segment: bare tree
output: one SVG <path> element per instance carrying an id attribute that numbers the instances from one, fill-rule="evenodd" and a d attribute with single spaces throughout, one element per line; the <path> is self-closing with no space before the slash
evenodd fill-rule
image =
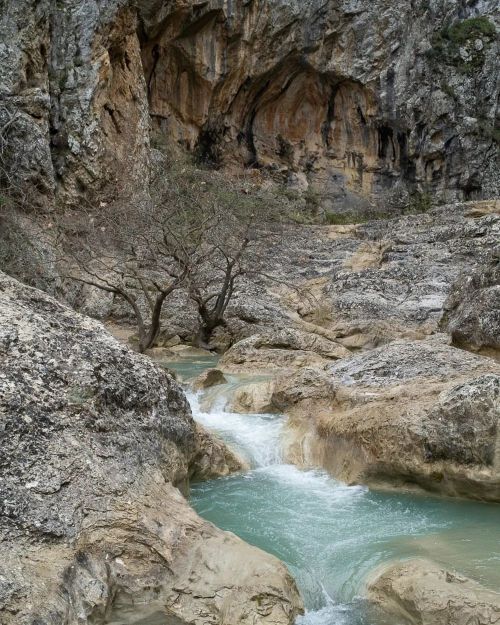
<path id="1" fill-rule="evenodd" d="M 93 212 L 81 211 L 76 219 L 75 213 L 64 216 L 65 225 L 61 228 L 61 221 L 57 226 L 60 247 L 63 251 L 61 266 L 64 276 L 69 279 L 110 293 L 126 302 L 134 316 L 138 332 L 139 350 L 143 352 L 153 346 L 161 330 L 161 317 L 164 303 L 171 294 L 185 284 L 188 277 L 201 259 L 200 245 L 206 220 L 199 220 L 178 207 L 153 206 L 148 200 L 131 208 L 125 205 L 106 207 Z"/>
<path id="2" fill-rule="evenodd" d="M 226 326 L 226 316 L 228 307 L 243 277 L 264 275 L 262 264 L 264 249 L 279 232 L 282 214 L 286 210 L 275 197 L 249 188 L 244 181 L 230 180 L 220 175 L 194 168 L 185 163 L 180 169 L 172 168 L 175 173 L 171 178 L 171 183 L 156 200 L 156 205 L 168 214 L 170 206 L 175 205 L 178 218 L 170 231 L 171 240 L 188 242 L 191 246 L 186 261 L 188 268 L 182 285 L 196 308 L 198 316 L 198 328 L 195 338 L 196 345 L 209 349 L 214 330 Z"/>
<path id="3" fill-rule="evenodd" d="M 123 301 L 129 309 L 137 327 L 139 350 L 143 352 L 155 345 L 162 328 L 165 302 L 178 290 L 182 290 L 197 312 L 199 326 L 194 337 L 198 345 L 208 347 L 215 329 L 225 326 L 228 307 L 242 278 L 259 272 L 259 250 L 272 228 L 264 225 L 275 218 L 278 211 L 268 195 L 256 193 L 245 181 L 228 179 L 211 171 L 197 169 L 184 157 L 161 162 L 152 179 L 151 193 L 146 197 L 134 198 L 132 189 L 121 189 L 116 200 L 104 199 L 83 203 L 77 208 L 48 212 L 19 211 L 23 219 L 32 218 L 37 245 L 54 253 L 55 257 L 50 258 L 51 269 L 56 265 L 55 275 L 63 280 L 62 293 L 68 294 L 67 281 L 92 287 Z M 5 147 L 0 139 L 0 169 Z M 5 177 L 1 188 L 7 188 L 10 179 Z M 40 264 L 50 262 L 41 254 Z M 22 251 L 21 257 L 31 256 Z M 5 130 L 11 126 L 7 120 Z"/>
<path id="4" fill-rule="evenodd" d="M 226 327 L 226 312 L 242 276 L 258 273 L 258 255 L 257 246 L 261 241 L 258 233 L 255 214 L 251 212 L 241 211 L 241 205 L 238 211 L 233 213 L 210 234 L 211 240 L 206 244 L 209 249 L 207 259 L 209 266 L 200 268 L 188 276 L 188 295 L 195 304 L 198 312 L 199 324 L 196 342 L 198 346 L 208 348 L 213 334 L 217 328 Z"/>

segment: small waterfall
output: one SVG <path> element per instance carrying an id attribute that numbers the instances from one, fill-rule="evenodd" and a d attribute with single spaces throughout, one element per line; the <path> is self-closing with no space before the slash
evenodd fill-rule
<path id="1" fill-rule="evenodd" d="M 285 418 L 279 415 L 235 414 L 225 410 L 231 395 L 241 382 L 236 378 L 227 384 L 210 389 L 203 394 L 188 393 L 194 419 L 218 434 L 242 455 L 253 466 L 249 472 L 193 485 L 191 493 L 193 505 L 200 515 L 286 562 L 300 589 L 307 609 L 306 614 L 298 619 L 295 625 L 401 625 L 377 613 L 361 597 L 367 575 L 379 566 L 392 560 L 411 557 L 429 557 L 452 567 L 457 562 L 459 570 L 493 587 L 500 583 L 500 526 L 498 522 L 498 508 L 470 502 L 450 501 L 393 493 L 374 493 L 364 487 L 343 485 L 321 470 L 301 470 L 295 466 L 284 464 L 281 440 Z"/>
<path id="2" fill-rule="evenodd" d="M 227 397 L 221 392 L 211 406 L 209 411 L 204 411 L 201 406 L 200 395 L 188 391 L 187 396 L 190 403 L 195 420 L 217 433 L 234 447 L 254 467 L 267 467 L 271 465 L 278 465 L 282 463 L 282 451 L 281 436 L 284 420 L 282 416 L 272 415 L 243 415 L 224 411 L 227 403 Z"/>

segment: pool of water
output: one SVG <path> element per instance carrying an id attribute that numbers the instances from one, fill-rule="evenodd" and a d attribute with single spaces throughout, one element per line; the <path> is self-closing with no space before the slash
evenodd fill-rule
<path id="1" fill-rule="evenodd" d="M 216 355 L 210 355 L 207 351 L 207 354 L 194 357 L 190 355 L 183 357 L 181 352 L 177 360 L 171 361 L 172 360 L 159 361 L 158 364 L 167 369 L 175 372 L 178 378 L 181 382 L 185 382 L 200 375 L 205 369 L 216 367 L 219 357 Z"/>
<path id="2" fill-rule="evenodd" d="M 217 388 L 218 400 L 211 402 L 209 411 L 203 411 L 199 396 L 190 393 L 189 398 L 196 419 L 220 435 L 247 458 L 253 468 L 247 473 L 193 485 L 191 493 L 192 504 L 199 514 L 219 527 L 233 532 L 249 543 L 277 556 L 287 564 L 299 587 L 307 609 L 306 616 L 299 618 L 299 625 L 386 625 L 388 620 L 375 613 L 362 599 L 366 576 L 377 567 L 393 560 L 418 556 L 427 557 L 457 570 L 497 590 L 500 586 L 500 506 L 421 496 L 373 492 L 363 486 L 349 487 L 335 480 L 322 470 L 304 471 L 282 462 L 280 439 L 284 418 L 276 415 L 241 415 L 225 412 L 224 405 L 235 384 L 231 383 Z"/>

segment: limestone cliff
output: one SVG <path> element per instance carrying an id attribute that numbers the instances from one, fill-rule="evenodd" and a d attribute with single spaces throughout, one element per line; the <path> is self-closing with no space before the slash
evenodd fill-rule
<path id="1" fill-rule="evenodd" d="M 24 189 L 31 187 L 40 201 L 56 196 L 69 202 L 101 191 L 112 182 L 127 183 L 138 192 L 147 180 L 150 139 L 174 139 L 214 166 L 264 168 L 299 188 L 319 187 L 337 207 L 355 207 L 407 192 L 432 193 L 445 200 L 498 195 L 498 17 L 496 0 L 406 0 L 396 3 L 385 0 L 209 0 L 201 3 L 194 0 L 90 0 L 3 0 L 0 6 L 0 127 L 5 126 L 10 153 L 16 155 L 15 175 Z"/>

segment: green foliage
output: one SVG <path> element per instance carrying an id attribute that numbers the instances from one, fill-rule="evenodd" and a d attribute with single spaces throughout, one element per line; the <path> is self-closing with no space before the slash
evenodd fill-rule
<path id="1" fill-rule="evenodd" d="M 457 95 L 452 86 L 451 86 L 447 83 L 444 80 L 441 84 L 441 90 L 453 100 L 457 100 Z"/>
<path id="2" fill-rule="evenodd" d="M 298 210 L 294 210 L 290 212 L 289 217 L 291 221 L 297 224 L 306 225 L 310 225 L 315 223 L 314 219 L 309 213 L 302 211 Z"/>
<path id="3" fill-rule="evenodd" d="M 496 37 L 496 27 L 486 16 L 467 19 L 462 21 L 456 22 L 449 28 L 444 30 L 443 36 L 455 44 L 463 44 L 473 38 L 484 38 L 492 40 Z"/>
<path id="4" fill-rule="evenodd" d="M 426 192 L 416 192 L 411 198 L 406 212 L 410 214 L 418 214 L 428 212 L 432 207 L 432 199 L 430 194 Z"/>
<path id="5" fill-rule="evenodd" d="M 480 136 L 490 139 L 496 143 L 500 143 L 500 127 L 495 125 L 492 121 L 486 118 L 480 118 L 478 124 L 478 132 Z"/>
<path id="6" fill-rule="evenodd" d="M 309 186 L 305 194 L 306 207 L 313 215 L 317 215 L 319 213 L 323 199 L 321 193 L 314 189 L 313 187 Z"/>
<path id="7" fill-rule="evenodd" d="M 370 218 L 365 214 L 341 213 L 337 213 L 332 211 L 328 211 L 324 217 L 324 223 L 330 225 L 343 225 L 361 223 L 368 221 Z"/>
<path id="8" fill-rule="evenodd" d="M 432 198 L 430 194 L 426 192 L 416 192 L 411 198 L 406 208 L 399 213 L 390 213 L 380 209 L 371 211 L 359 212 L 354 213 L 348 212 L 337 213 L 332 211 L 327 212 L 324 217 L 324 223 L 330 225 L 344 225 L 365 223 L 370 221 L 390 219 L 396 217 L 400 214 L 408 215 L 413 214 L 419 214 L 428 212 L 432 207 Z"/>
<path id="9" fill-rule="evenodd" d="M 485 16 L 457 21 L 450 26 L 444 27 L 433 35 L 431 40 L 432 48 L 426 53 L 429 59 L 437 62 L 456 67 L 457 70 L 463 73 L 470 74 L 484 65 L 484 48 L 478 50 L 473 43 L 479 38 L 485 46 L 496 38 L 496 26 Z M 468 56 L 465 60 L 459 52 L 462 47 L 468 51 Z"/>

